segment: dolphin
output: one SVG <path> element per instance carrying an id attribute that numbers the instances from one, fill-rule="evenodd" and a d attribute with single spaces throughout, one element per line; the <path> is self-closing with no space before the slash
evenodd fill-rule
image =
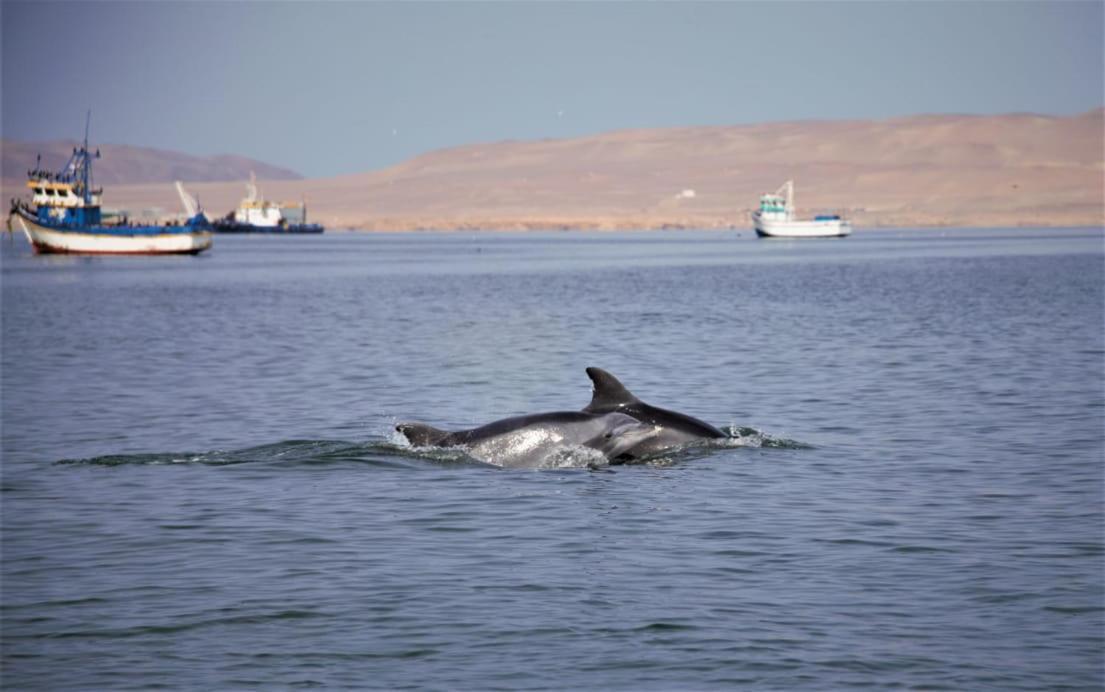
<path id="1" fill-rule="evenodd" d="M 555 462 L 555 456 L 582 447 L 597 450 L 610 461 L 619 458 L 628 450 L 641 444 L 661 431 L 656 426 L 640 422 L 631 416 L 618 412 L 593 413 L 569 411 L 533 414 L 502 419 L 473 429 L 450 432 L 419 423 L 400 423 L 395 427 L 415 447 L 459 447 L 478 460 L 498 466 L 514 468 L 538 468 Z"/>
<path id="2" fill-rule="evenodd" d="M 638 458 L 663 452 L 672 448 L 701 442 L 706 440 L 730 437 L 717 428 L 705 422 L 685 414 L 653 406 L 642 401 L 628 391 L 615 376 L 597 367 L 587 367 L 586 371 L 593 384 L 593 393 L 591 403 L 582 410 L 587 413 L 597 414 L 616 412 L 626 414 L 643 423 L 659 428 L 657 433 L 622 452 L 621 457 Z"/>

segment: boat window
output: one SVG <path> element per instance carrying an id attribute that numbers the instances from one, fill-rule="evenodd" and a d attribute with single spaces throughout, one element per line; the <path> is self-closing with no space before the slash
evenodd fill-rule
<path id="1" fill-rule="evenodd" d="M 34 192 L 39 195 L 44 194 L 44 189 L 42 188 L 34 188 Z"/>
<path id="2" fill-rule="evenodd" d="M 49 196 L 51 196 L 54 194 L 54 190 L 50 188 L 46 188 L 48 189 L 45 189 L 45 194 Z"/>

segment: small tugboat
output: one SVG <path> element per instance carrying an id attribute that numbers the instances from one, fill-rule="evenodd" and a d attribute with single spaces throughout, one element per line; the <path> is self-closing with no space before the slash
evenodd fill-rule
<path id="1" fill-rule="evenodd" d="M 254 174 L 250 173 L 250 181 L 246 184 L 247 194 L 241 201 L 238 208 L 226 216 L 213 222 L 214 230 L 221 233 L 268 233 L 315 234 L 324 232 L 323 225 L 306 223 L 306 204 L 288 204 L 278 205 L 260 197 Z"/>
<path id="2" fill-rule="evenodd" d="M 851 223 L 837 215 L 819 215 L 810 220 L 800 220 L 795 218 L 793 181 L 787 181 L 774 193 L 761 196 L 759 209 L 752 214 L 755 231 L 759 237 L 799 238 L 820 237 L 841 237 L 849 235 L 852 231 Z"/>
<path id="3" fill-rule="evenodd" d="M 99 151 L 92 155 L 88 148 L 88 120 L 83 145 L 75 150 L 63 169 L 58 174 L 42 170 L 40 165 L 28 173 L 28 187 L 34 192 L 31 202 L 13 199 L 8 221 L 9 231 L 22 230 L 37 253 L 113 254 L 196 254 L 211 247 L 213 238 L 209 221 L 199 210 L 190 210 L 190 218 L 179 224 L 133 224 L 124 219 L 119 223 L 103 223 L 101 211 L 102 189 L 92 189 L 92 159 L 100 157 Z"/>

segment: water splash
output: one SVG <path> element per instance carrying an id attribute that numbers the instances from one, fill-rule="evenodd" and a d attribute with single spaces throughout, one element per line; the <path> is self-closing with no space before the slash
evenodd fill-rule
<path id="1" fill-rule="evenodd" d="M 787 449 L 815 449 L 812 445 L 791 439 L 776 437 L 755 428 L 733 425 L 722 429 L 729 437 L 717 442 L 717 446 Z"/>
<path id="2" fill-rule="evenodd" d="M 482 457 L 479 452 L 459 447 L 436 447 L 412 445 L 403 434 L 393 430 L 388 437 L 388 444 L 393 445 L 396 451 L 416 457 L 442 462 L 477 464 L 483 466 L 502 467 L 492 461 L 496 455 L 492 453 Z M 600 451 L 582 446 L 569 446 L 556 449 L 532 469 L 557 469 L 586 468 L 593 469 L 608 466 L 609 462 Z"/>

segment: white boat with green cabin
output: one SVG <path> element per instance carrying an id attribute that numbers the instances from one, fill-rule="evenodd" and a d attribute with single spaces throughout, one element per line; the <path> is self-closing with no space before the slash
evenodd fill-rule
<path id="1" fill-rule="evenodd" d="M 852 231 L 851 223 L 838 215 L 820 215 L 808 220 L 801 220 L 796 218 L 794 202 L 794 185 L 792 180 L 788 180 L 775 193 L 762 195 L 760 199 L 760 207 L 752 215 L 754 227 L 758 237 L 798 238 L 825 237 L 841 237 L 849 235 Z"/>

